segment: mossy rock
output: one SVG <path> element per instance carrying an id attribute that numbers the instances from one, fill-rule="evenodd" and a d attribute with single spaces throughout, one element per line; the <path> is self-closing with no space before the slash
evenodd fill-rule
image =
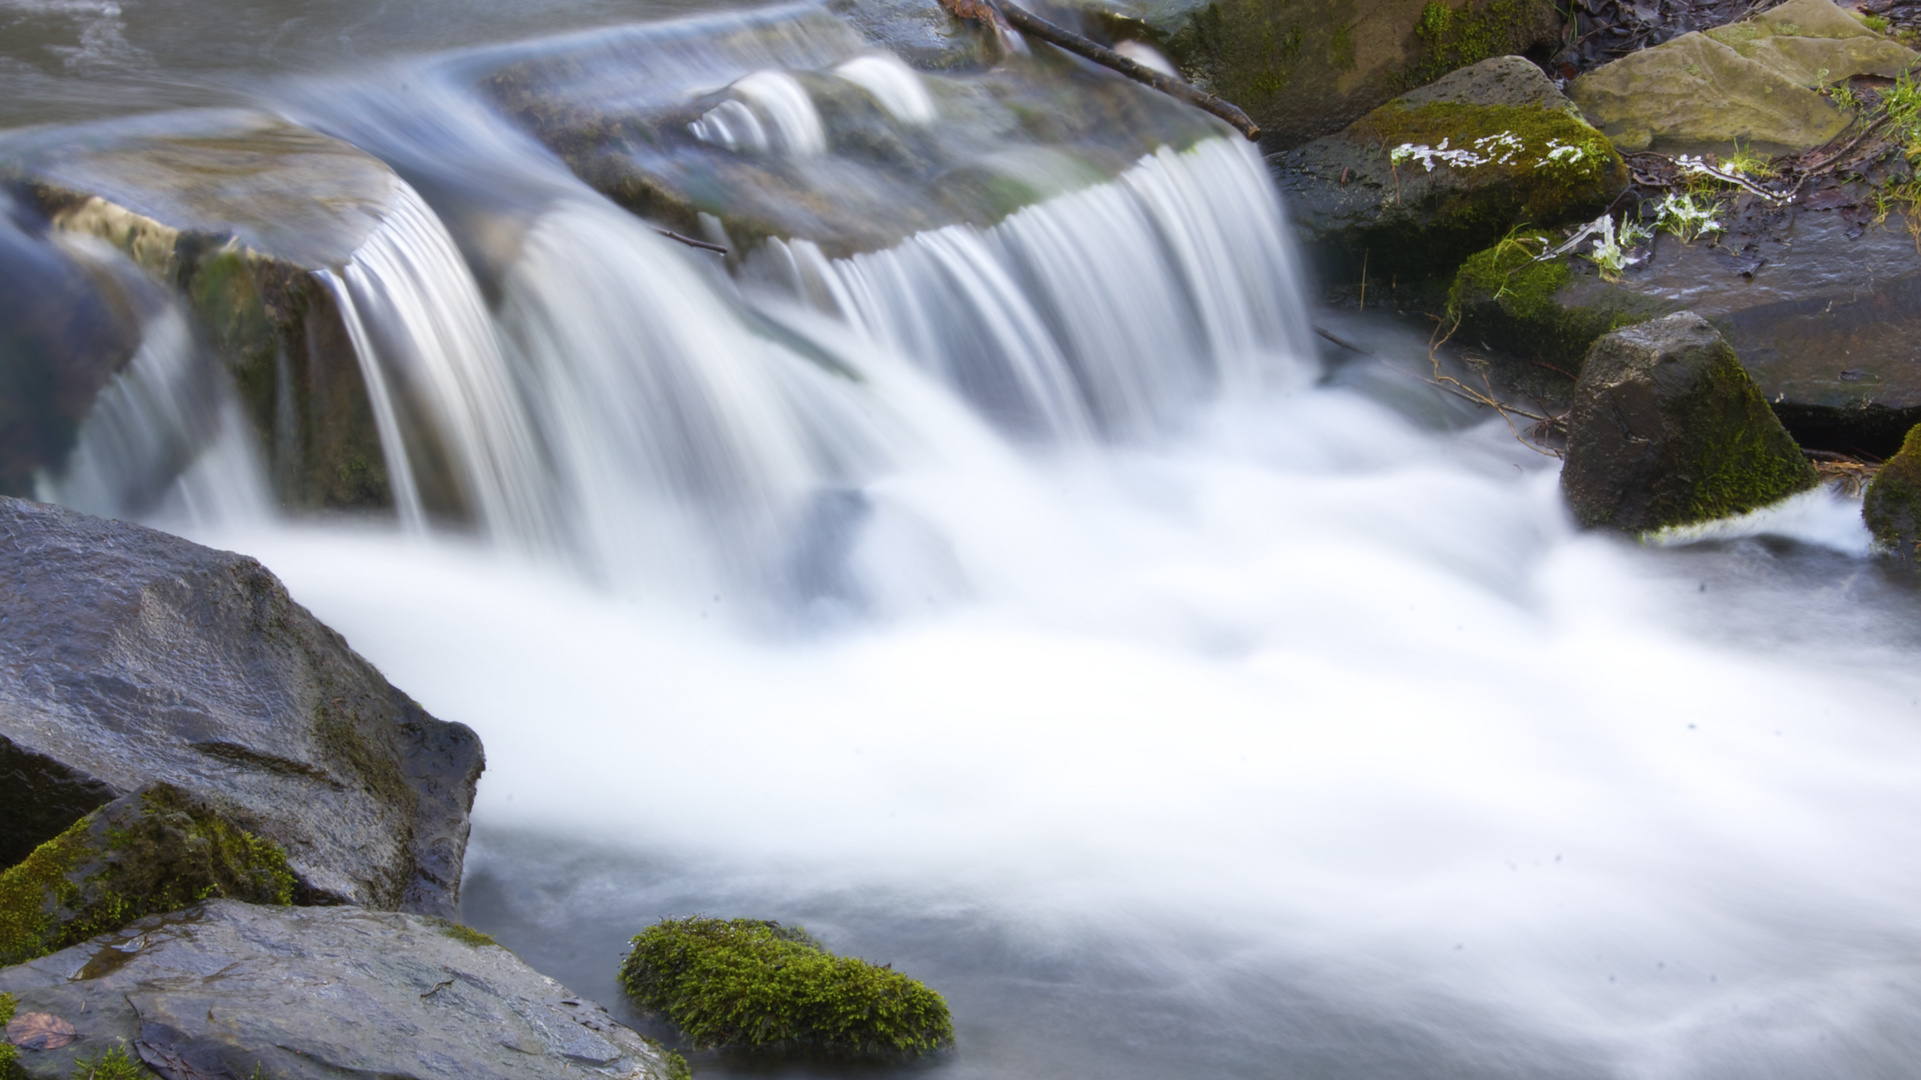
<path id="1" fill-rule="evenodd" d="M 1563 491 L 1580 524 L 1640 533 L 1746 513 L 1813 486 L 1818 476 L 1758 391 L 1733 350 L 1706 320 L 1691 312 L 1682 312 L 1605 335 L 1595 343 L 1583 367 L 1568 420 L 1567 452 L 1561 480 Z"/>
<path id="2" fill-rule="evenodd" d="M 1504 57 L 1451 74 L 1446 80 L 1375 109 L 1340 132 L 1273 159 L 1298 226 L 1317 254 L 1327 279 L 1339 283 L 1359 278 L 1411 280 L 1452 271 L 1469 255 L 1498 241 L 1519 226 L 1547 227 L 1593 216 L 1627 185 L 1625 163 L 1603 135 L 1585 123 L 1539 70 L 1520 57 Z"/>
<path id="3" fill-rule="evenodd" d="M 665 920 L 636 936 L 618 975 L 623 989 L 643 1008 L 661 1013 L 681 1028 L 694 1047 L 799 1048 L 843 1056 L 882 1057 L 924 1054 L 952 1045 L 954 1034 L 948 1007 L 939 994 L 904 974 L 854 958 L 834 956 L 801 929 L 763 920 L 689 918 Z"/>
<path id="4" fill-rule="evenodd" d="M 1863 506 L 1863 517 L 1880 549 L 1897 558 L 1910 563 L 1921 559 L 1921 424 L 1910 429 L 1899 452 L 1885 462 L 1866 491 Z"/>
<path id="5" fill-rule="evenodd" d="M 16 1048 L 7 1042 L 0 1039 L 0 1080 L 17 1080 L 24 1076 L 17 1062 Z M 0 1030 L 12 1019 L 17 1007 L 16 999 L 12 994 L 0 993 Z"/>
<path id="6" fill-rule="evenodd" d="M 1455 324 L 1454 341 L 1483 345 L 1500 355 L 1562 374 L 1570 381 L 1578 375 L 1591 346 L 1604 334 L 1667 313 L 1660 301 L 1601 283 L 1592 268 L 1573 263 L 1568 256 L 1537 260 L 1537 256 L 1560 240 L 1536 229 L 1519 232 L 1468 258 L 1457 271 L 1448 294 L 1448 317 Z"/>
<path id="7" fill-rule="evenodd" d="M 211 804 L 171 785 L 157 784 L 124 797 L 92 813 L 0 875 L 0 966 L 24 962 L 123 926 L 146 915 L 172 911 L 209 898 L 223 897 L 263 904 L 290 904 L 295 883 L 284 853 L 276 844 L 255 836 Z"/>

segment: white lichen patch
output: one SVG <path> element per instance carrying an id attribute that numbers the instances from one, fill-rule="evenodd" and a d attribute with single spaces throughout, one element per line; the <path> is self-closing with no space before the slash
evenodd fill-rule
<path id="1" fill-rule="evenodd" d="M 1396 165 L 1417 160 L 1427 172 L 1432 172 L 1437 164 L 1460 168 L 1516 164 L 1517 158 L 1531 168 L 1580 169 L 1605 160 L 1605 151 L 1593 145 L 1563 143 L 1551 137 L 1539 156 L 1527 161 L 1528 149 L 1524 140 L 1512 131 L 1504 131 L 1476 139 L 1466 147 L 1450 148 L 1451 138 L 1444 138 L 1437 147 L 1407 142 L 1390 150 L 1390 161 Z"/>

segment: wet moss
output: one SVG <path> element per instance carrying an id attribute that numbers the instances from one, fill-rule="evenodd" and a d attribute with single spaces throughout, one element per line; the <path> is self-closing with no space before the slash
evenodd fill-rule
<path id="1" fill-rule="evenodd" d="M 925 1054 L 951 1045 L 954 1034 L 948 1007 L 940 995 L 912 978 L 855 958 L 834 956 L 801 929 L 761 920 L 667 919 L 636 936 L 618 975 L 623 988 L 641 1007 L 661 1013 L 680 1027 L 695 1047 L 795 1047 L 848 1056 L 893 1056 Z"/>
<path id="2" fill-rule="evenodd" d="M 1881 467 L 1864 495 L 1863 517 L 1881 551 L 1905 561 L 1921 561 L 1921 424 L 1909 430 L 1899 451 Z"/>
<path id="3" fill-rule="evenodd" d="M 1762 394 L 1729 348 L 1709 370 L 1708 394 L 1737 403 L 1725 423 L 1685 428 L 1681 460 L 1696 463 L 1697 476 L 1682 507 L 1668 518 L 1678 524 L 1707 521 L 1749 512 L 1814 486 L 1818 480 L 1815 470 L 1771 412 Z"/>
<path id="4" fill-rule="evenodd" d="M 10 1043 L 0 1039 L 0 1080 L 19 1080 L 25 1076 L 18 1064 L 15 1049 Z M 4 1027 L 13 1017 L 17 1007 L 16 1000 L 12 994 L 0 993 L 0 1029 Z"/>
<path id="5" fill-rule="evenodd" d="M 140 1061 L 128 1054 L 124 1046 L 116 1046 L 92 1057 L 76 1058 L 69 1076 L 69 1080 L 149 1080 L 154 1074 Z M 255 1076 L 261 1075 L 257 1069 Z"/>
<path id="6" fill-rule="evenodd" d="M 1617 304 L 1607 296 L 1585 296 L 1579 301 L 1564 292 L 1574 276 L 1565 257 L 1535 261 L 1537 256 L 1559 240 L 1543 231 L 1521 231 L 1468 258 L 1456 273 L 1447 298 L 1447 314 L 1459 340 L 1470 341 L 1551 368 L 1571 378 L 1577 375 L 1590 346 L 1604 334 L 1650 318 L 1657 312 L 1637 309 L 1624 294 Z"/>
<path id="7" fill-rule="evenodd" d="M 296 882 L 280 847 L 241 828 L 202 800 L 163 783 L 112 803 L 82 819 L 0 876 L 0 965 L 24 962 L 121 927 L 136 919 L 220 896 L 263 904 L 290 904 Z"/>
<path id="8" fill-rule="evenodd" d="M 1403 89 L 1412 89 L 1429 83 L 1452 71 L 1496 56 L 1509 55 L 1516 51 L 1515 28 L 1530 24 L 1533 16 L 1529 6 L 1517 0 L 1494 0 L 1477 10 L 1470 6 L 1458 10 L 1437 0 L 1424 5 L 1413 32 L 1421 47 L 1419 59 L 1403 72 Z"/>
<path id="9" fill-rule="evenodd" d="M 442 922 L 438 928 L 440 933 L 448 937 L 474 947 L 498 946 L 498 942 L 489 935 L 457 922 L 448 920 Z"/>

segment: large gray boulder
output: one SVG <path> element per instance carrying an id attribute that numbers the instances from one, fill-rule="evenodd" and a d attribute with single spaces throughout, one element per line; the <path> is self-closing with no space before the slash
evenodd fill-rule
<path id="1" fill-rule="evenodd" d="M 278 580 L 255 560 L 128 523 L 92 518 L 52 506 L 0 497 L 0 776 L 0 857 L 12 863 L 98 805 L 160 781 L 243 814 L 250 830 L 282 847 L 297 881 L 297 903 L 341 903 L 442 914 L 454 911 L 482 751 L 470 728 L 434 719 L 291 598 Z"/>
<path id="2" fill-rule="evenodd" d="M 404 1077 L 414 1080 L 561 1080 L 589 1076 L 668 1080 L 668 1056 L 656 1046 L 474 932 L 437 919 L 352 908 L 275 908 L 218 899 L 171 915 L 156 916 L 25 965 L 0 970 L 0 992 L 15 995 L 18 1013 L 49 1013 L 74 1025 L 80 1040 L 59 1049 L 17 1051 L 28 1077 L 67 1080 L 76 1061 L 120 1050 L 168 1077 L 297 1080 Z"/>
<path id="3" fill-rule="evenodd" d="M 1753 510 L 1815 485 L 1817 476 L 1795 443 L 1769 409 L 1728 343 L 1699 315 L 1682 312 L 1604 335 L 1594 344 L 1576 384 L 1561 482 L 1564 494 L 1581 525 L 1639 532 L 1715 519 Z"/>

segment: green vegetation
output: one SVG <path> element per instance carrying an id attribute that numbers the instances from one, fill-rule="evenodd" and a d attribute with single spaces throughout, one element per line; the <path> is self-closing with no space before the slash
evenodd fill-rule
<path id="1" fill-rule="evenodd" d="M 139 1061 L 127 1054 L 125 1047 L 115 1046 L 94 1057 L 75 1059 L 69 1080 L 148 1080 L 153 1074 Z"/>
<path id="2" fill-rule="evenodd" d="M 1884 464 L 1875 476 L 1864 497 L 1863 517 L 1881 550 L 1906 561 L 1921 559 L 1921 424 L 1909 430 L 1899 451 Z"/>
<path id="3" fill-rule="evenodd" d="M 685 1059 L 680 1053 L 670 1051 L 667 1056 L 667 1080 L 692 1080 L 692 1071 Z"/>
<path id="4" fill-rule="evenodd" d="M 266 904 L 290 904 L 295 880 L 281 848 L 232 824 L 204 802 L 170 785 L 159 784 L 95 811 L 0 875 L 0 965 L 20 963 L 119 928 L 146 915 L 172 911 L 209 898 L 224 897 Z"/>
<path id="5" fill-rule="evenodd" d="M 439 927 L 440 932 L 446 936 L 474 947 L 498 946 L 498 942 L 489 935 L 457 922 L 445 919 Z"/>
<path id="6" fill-rule="evenodd" d="M 16 1060 L 15 1047 L 0 1038 L 0 1080 L 20 1080 L 24 1075 Z M 0 1029 L 4 1027 L 13 1017 L 17 1007 L 17 1002 L 13 995 L 0 992 Z"/>
<path id="7" fill-rule="evenodd" d="M 1420 59 L 1405 73 L 1405 85 L 1409 89 L 1427 84 L 1454 70 L 1514 51 L 1513 28 L 1526 23 L 1530 17 L 1526 6 L 1517 0 L 1494 0 L 1477 12 L 1469 8 L 1458 10 L 1438 0 L 1430 0 L 1424 7 L 1413 31 L 1422 48 Z"/>
<path id="8" fill-rule="evenodd" d="M 1457 272 L 1448 293 L 1447 314 L 1462 335 L 1513 355 L 1536 360 L 1570 376 L 1577 374 L 1590 346 L 1600 335 L 1646 319 L 1653 312 L 1631 310 L 1628 297 L 1606 293 L 1586 298 L 1586 303 L 1571 302 L 1563 293 L 1574 276 L 1564 258 L 1536 258 L 1557 244 L 1558 239 L 1541 230 L 1518 231 L 1495 245 L 1468 258 Z"/>
<path id="9" fill-rule="evenodd" d="M 1723 344 L 1708 373 L 1706 394 L 1738 403 L 1739 416 L 1727 417 L 1723 423 L 1691 426 L 1685 434 L 1692 446 L 1684 448 L 1681 460 L 1695 465 L 1700 470 L 1683 509 L 1668 509 L 1662 516 L 1678 524 L 1707 521 L 1752 511 L 1817 484 L 1816 471 L 1776 419 L 1732 349 Z"/>
<path id="10" fill-rule="evenodd" d="M 1669 232 L 1686 244 L 1707 233 L 1722 231 L 1722 226 L 1715 217 L 1720 205 L 1716 200 L 1698 197 L 1694 194 L 1669 192 L 1657 206 L 1657 227 Z"/>
<path id="11" fill-rule="evenodd" d="M 855 958 L 834 956 L 801 929 L 764 921 L 695 918 L 665 920 L 632 938 L 632 950 L 620 968 L 620 985 L 640 1006 L 661 1013 L 680 1027 L 696 1048 L 794 1046 L 844 1055 L 877 1056 L 924 1054 L 952 1044 L 954 1033 L 948 1008 L 940 995 L 912 978 Z"/>

